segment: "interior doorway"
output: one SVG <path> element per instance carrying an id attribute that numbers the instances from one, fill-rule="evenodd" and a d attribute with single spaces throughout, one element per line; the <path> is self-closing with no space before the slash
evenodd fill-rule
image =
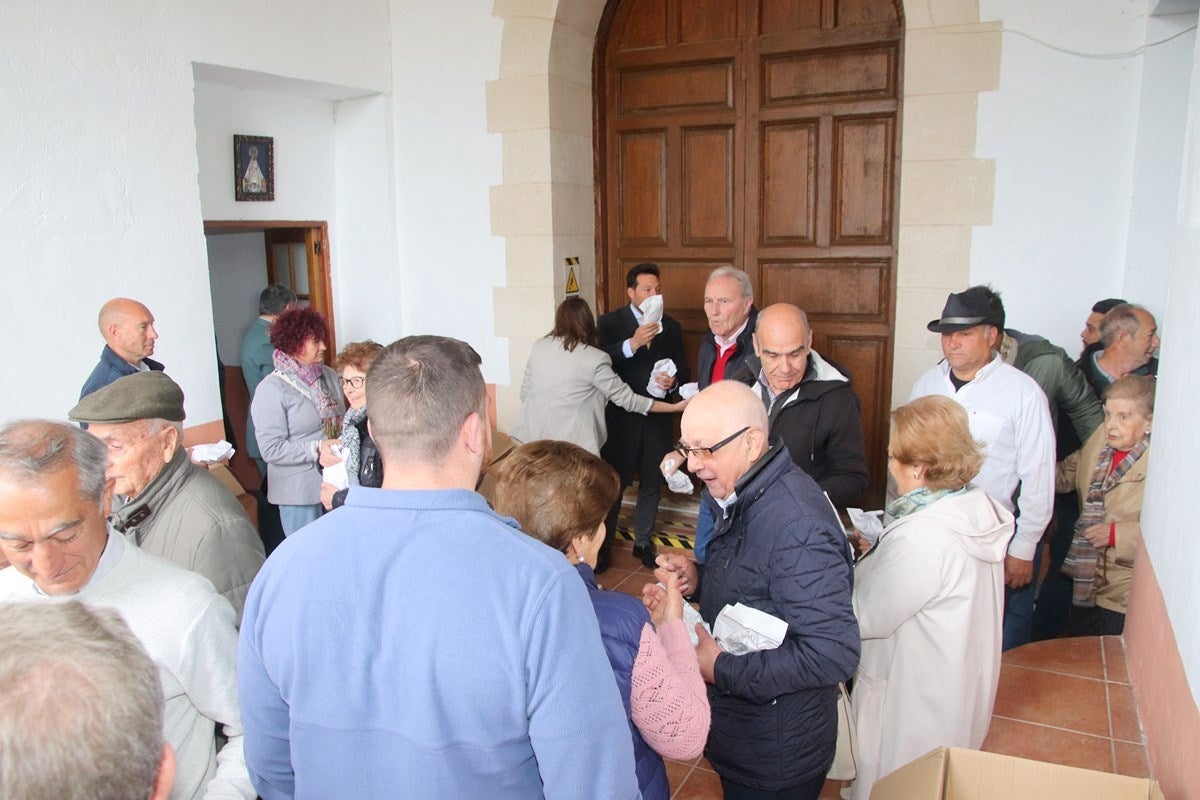
<path id="1" fill-rule="evenodd" d="M 220 374 L 222 406 L 227 431 L 237 451 L 230 466 L 236 477 L 248 488 L 259 486 L 258 470 L 246 455 L 246 422 L 250 397 L 240 367 L 240 342 L 258 314 L 258 301 L 261 291 L 270 283 L 281 283 L 294 290 L 302 303 L 318 310 L 329 323 L 330 340 L 325 358 L 331 364 L 337 350 L 329 262 L 328 227 L 324 221 L 205 221 L 204 226 L 209 262 L 210 287 Z"/>

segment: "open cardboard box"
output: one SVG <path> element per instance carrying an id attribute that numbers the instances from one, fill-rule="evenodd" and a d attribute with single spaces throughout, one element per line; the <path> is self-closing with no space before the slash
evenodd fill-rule
<path id="1" fill-rule="evenodd" d="M 1163 800 L 1163 796 L 1155 781 L 1051 764 L 1008 756 L 965 749 L 941 747 L 894 771 L 876 782 L 870 796 L 872 800 Z"/>

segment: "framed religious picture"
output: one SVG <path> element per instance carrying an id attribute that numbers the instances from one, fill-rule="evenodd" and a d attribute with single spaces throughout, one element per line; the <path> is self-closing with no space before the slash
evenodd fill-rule
<path id="1" fill-rule="evenodd" d="M 274 201 L 273 137 L 242 135 L 234 135 L 234 180 L 236 201 Z"/>

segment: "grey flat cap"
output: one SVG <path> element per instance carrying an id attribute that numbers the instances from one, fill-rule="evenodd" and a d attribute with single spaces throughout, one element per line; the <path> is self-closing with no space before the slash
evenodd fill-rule
<path id="1" fill-rule="evenodd" d="M 183 391 L 173 380 L 160 371 L 146 371 L 122 377 L 110 384 L 84 397 L 68 414 L 69 419 L 76 422 L 93 423 L 123 423 L 146 419 L 163 419 L 176 422 L 185 420 Z"/>

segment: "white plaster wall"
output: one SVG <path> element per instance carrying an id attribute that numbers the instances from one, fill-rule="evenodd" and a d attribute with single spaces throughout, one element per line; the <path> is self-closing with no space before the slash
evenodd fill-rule
<path id="1" fill-rule="evenodd" d="M 402 281 L 397 254 L 392 128 L 391 98 L 383 96 L 340 101 L 335 107 L 336 123 L 334 169 L 337 228 L 338 235 L 331 248 L 331 274 L 335 304 L 338 342 L 344 344 L 369 338 L 386 344 L 400 337 L 404 332 L 401 292 Z"/>
<path id="2" fill-rule="evenodd" d="M 1162 348 L 1154 421 L 1155 436 L 1142 518 L 1144 536 L 1164 598 L 1194 698 L 1200 703 L 1200 616 L 1196 612 L 1198 590 L 1195 576 L 1200 575 L 1200 553 L 1195 532 L 1196 456 L 1200 449 L 1200 420 L 1195 411 L 1196 399 L 1200 394 L 1200 366 L 1195 359 L 1193 343 L 1200 337 L 1200 188 L 1200 46 L 1193 49 L 1184 157 L 1172 241 L 1172 251 L 1166 311 L 1171 330 Z"/>
<path id="3" fill-rule="evenodd" d="M 249 6 L 229 1 L 199 4 L 163 3 L 142 0 L 96 5 L 47 0 L 37 3 L 7 4 L 0 30 L 0 162 L 5 166 L 0 188 L 0 226 L 10 247 L 2 270 L 11 301 L 1 324 L 14 348 L 10 373 L 41 375 L 36 391 L 9 387 L 2 417 L 64 416 L 103 346 L 94 322 L 98 307 L 109 297 L 128 294 L 145 302 L 156 316 L 161 338 L 156 354 L 186 392 L 189 424 L 220 419 L 206 248 L 203 234 L 193 101 L 192 62 L 204 62 L 381 91 L 391 86 L 386 0 L 351 0 L 335 5 L 318 0 L 269 0 Z"/>
<path id="4" fill-rule="evenodd" d="M 259 232 L 212 234 L 207 237 L 207 247 L 210 286 L 218 357 L 224 365 L 239 365 L 241 341 L 251 324 L 258 316 L 258 297 L 266 285 L 267 274 L 264 235 Z"/>
<path id="5" fill-rule="evenodd" d="M 201 208 L 204 220 L 253 220 L 262 219 L 331 221 L 335 214 L 334 146 L 335 134 L 334 101 L 271 92 L 242 89 L 197 80 L 195 86 L 196 146 L 199 157 L 199 176 Z M 275 201 L 236 202 L 234 194 L 233 134 L 265 135 L 274 138 Z M 337 240 L 331 223 L 330 237 L 336 245 Z"/>
<path id="6" fill-rule="evenodd" d="M 495 335 L 492 302 L 493 287 L 505 283 L 505 257 L 503 240 L 491 234 L 489 187 L 501 181 L 501 136 L 487 133 L 485 83 L 498 77 L 502 24 L 491 16 L 492 0 L 459 0 L 453 3 L 436 3 L 423 0 L 392 0 L 394 112 L 399 257 L 403 292 L 401 303 L 405 334 L 431 333 L 455 336 L 471 343 L 483 358 L 484 377 L 490 382 L 507 383 L 509 374 L 506 339 Z"/>
<path id="7" fill-rule="evenodd" d="M 1196 13 L 1149 18 L 1146 33 L 1147 43 L 1171 40 L 1148 49 L 1143 58 L 1143 76 L 1138 114 L 1139 124 L 1135 154 L 1128 246 L 1121 295 L 1137 301 L 1152 309 L 1165 309 L 1176 211 L 1178 201 L 1187 113 L 1188 78 L 1195 41 Z M 1162 334 L 1170 335 L 1169 327 L 1161 323 Z"/>
<path id="8" fill-rule="evenodd" d="M 1142 81 L 1142 58 L 1096 59 L 1062 53 L 1011 32 L 1004 33 L 1000 89 L 980 96 L 977 156 L 995 160 L 995 195 L 991 226 L 976 227 L 972 242 L 970 282 L 989 283 L 1002 292 L 1010 326 L 1047 337 L 1073 354 L 1080 350 L 1078 333 L 1093 301 L 1125 291 L 1125 270 Z M 1089 53 L 1131 52 L 1145 42 L 1147 8 L 1143 0 L 980 0 L 980 19 L 1001 20 L 1006 31 L 1020 31 L 1062 48 Z M 1131 285 L 1129 299 L 1144 300 L 1150 293 Z"/>

